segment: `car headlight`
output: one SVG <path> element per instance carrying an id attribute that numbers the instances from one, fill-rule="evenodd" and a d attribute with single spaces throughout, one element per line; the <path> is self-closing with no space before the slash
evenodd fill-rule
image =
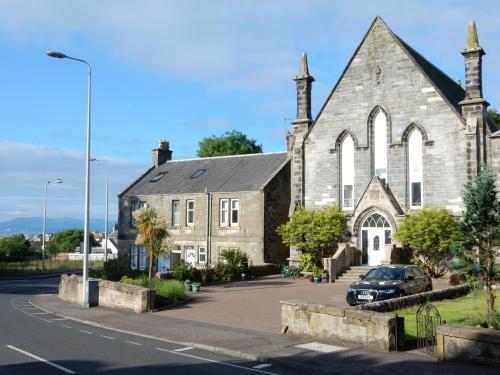
<path id="1" fill-rule="evenodd" d="M 347 292 L 350 293 L 354 293 L 355 291 L 356 290 L 352 288 L 348 288 Z"/>
<path id="2" fill-rule="evenodd" d="M 378 291 L 379 294 L 392 294 L 397 290 L 395 289 L 383 289 Z"/>

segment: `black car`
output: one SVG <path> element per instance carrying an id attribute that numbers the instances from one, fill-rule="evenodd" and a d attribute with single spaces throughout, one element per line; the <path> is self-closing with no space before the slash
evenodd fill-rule
<path id="1" fill-rule="evenodd" d="M 432 280 L 420 267 L 413 265 L 385 265 L 373 268 L 365 275 L 360 275 L 360 280 L 350 285 L 348 289 L 346 299 L 348 304 L 352 306 L 360 304 L 384 300 L 392 298 L 400 297 L 432 290 Z"/>

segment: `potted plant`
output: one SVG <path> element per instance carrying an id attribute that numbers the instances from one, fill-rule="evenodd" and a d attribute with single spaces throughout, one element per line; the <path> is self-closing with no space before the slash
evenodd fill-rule
<path id="1" fill-rule="evenodd" d="M 313 275 L 314 283 L 321 283 L 322 281 L 322 271 L 319 267 L 315 266 L 313 269 Z"/>
<path id="2" fill-rule="evenodd" d="M 195 293 L 199 292 L 201 287 L 201 283 L 197 282 L 193 282 L 191 285 L 191 288 L 192 292 L 196 292 Z"/>
<path id="3" fill-rule="evenodd" d="M 188 279 L 184 281 L 184 287 L 186 291 L 186 292 L 190 292 L 192 289 L 192 285 L 190 280 Z"/>

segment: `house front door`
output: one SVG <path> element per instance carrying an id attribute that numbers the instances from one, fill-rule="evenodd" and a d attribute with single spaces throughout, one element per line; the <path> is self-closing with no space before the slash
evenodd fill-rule
<path id="1" fill-rule="evenodd" d="M 391 226 L 384 216 L 375 212 L 365 220 L 362 227 L 362 241 L 363 259 L 363 263 L 373 266 L 380 265 L 385 259 L 385 245 L 391 243 Z"/>

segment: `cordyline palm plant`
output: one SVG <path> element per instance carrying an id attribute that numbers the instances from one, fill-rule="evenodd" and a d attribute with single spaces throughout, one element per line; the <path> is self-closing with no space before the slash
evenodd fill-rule
<path id="1" fill-rule="evenodd" d="M 143 208 L 134 212 L 134 217 L 136 221 L 136 226 L 139 233 L 136 239 L 135 244 L 144 246 L 147 250 L 149 258 L 149 282 L 151 283 L 154 260 L 159 257 L 163 256 L 169 252 L 171 248 L 171 242 L 166 240 L 169 236 L 168 227 L 162 215 L 154 208 Z"/>

